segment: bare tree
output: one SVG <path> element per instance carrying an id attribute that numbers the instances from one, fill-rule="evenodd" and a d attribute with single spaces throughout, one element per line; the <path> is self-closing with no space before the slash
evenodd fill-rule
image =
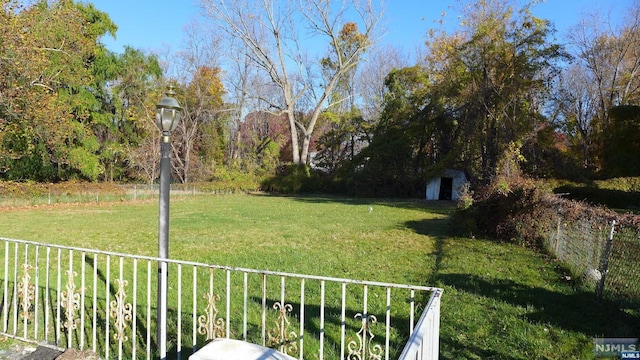
<path id="1" fill-rule="evenodd" d="M 172 143 L 172 164 L 174 172 L 181 182 L 186 183 L 190 180 L 196 168 L 200 165 L 194 151 L 197 143 L 202 141 L 201 136 L 202 125 L 211 122 L 222 106 L 222 96 L 224 92 L 224 88 L 220 79 L 221 73 L 218 63 L 219 43 L 215 33 L 195 22 L 185 28 L 186 40 L 186 48 L 177 53 L 177 63 L 180 71 L 175 72 L 183 76 L 176 81 L 181 84 L 178 96 L 184 109 L 182 119 L 173 135 L 174 139 Z"/>
<path id="2" fill-rule="evenodd" d="M 136 173 L 135 176 L 145 179 L 150 185 L 159 177 L 160 169 L 160 134 L 152 118 L 148 115 L 145 119 L 140 121 L 141 126 L 146 127 L 146 133 L 150 135 L 143 138 L 141 144 L 134 148 L 129 149 L 127 158 L 130 170 Z M 147 113 L 152 115 L 151 109 L 147 109 Z"/>
<path id="3" fill-rule="evenodd" d="M 576 56 L 584 67 L 590 71 L 595 87 L 598 109 L 598 116 L 604 127 L 609 123 L 609 110 L 615 106 L 627 104 L 633 99 L 637 100 L 639 96 L 640 76 L 640 3 L 636 2 L 629 10 L 622 29 L 617 31 L 607 20 L 601 20 L 598 15 L 593 15 L 582 20 L 571 32 L 570 39 L 576 50 Z"/>
<path id="4" fill-rule="evenodd" d="M 206 15 L 213 19 L 231 39 L 244 46 L 244 53 L 255 67 L 265 74 L 277 91 L 277 97 L 262 98 L 256 94 L 266 105 L 266 110 L 276 114 L 286 114 L 291 138 L 293 163 L 307 163 L 311 140 L 318 118 L 322 111 L 338 102 L 330 96 L 340 79 L 357 65 L 365 51 L 372 43 L 382 12 L 372 4 L 372 0 L 353 0 L 347 1 L 315 0 L 287 1 L 283 0 L 241 1 L 226 2 L 215 0 L 201 0 Z M 318 49 L 318 44 L 327 46 L 329 55 L 336 64 L 330 76 L 323 78 L 319 68 L 320 62 L 311 62 L 307 54 Z M 356 23 L 367 41 L 345 48 L 340 40 L 340 31 L 347 22 Z M 305 101 L 309 102 L 309 109 L 301 109 Z M 308 113 L 303 119 L 295 114 Z M 301 34 L 307 35 L 303 40 Z"/>
<path id="5" fill-rule="evenodd" d="M 572 65 L 560 76 L 558 85 L 552 95 L 552 100 L 557 116 L 557 120 L 562 129 L 570 136 L 576 139 L 579 144 L 581 149 L 583 166 L 590 166 L 590 154 L 593 141 L 594 129 L 594 120 L 597 114 L 598 108 L 596 93 L 596 87 L 593 78 L 588 69 L 583 66 L 577 65 Z"/>
<path id="6" fill-rule="evenodd" d="M 598 168 L 603 165 L 598 156 L 603 150 L 602 135 L 609 130 L 611 109 L 623 105 L 637 104 L 640 100 L 640 2 L 635 2 L 628 10 L 622 26 L 617 28 L 599 13 L 585 15 L 577 25 L 572 28 L 568 37 L 576 62 L 566 69 L 559 88 L 555 93 L 555 103 L 559 117 L 569 136 L 574 138 L 576 143 L 581 146 L 583 165 Z"/>
<path id="7" fill-rule="evenodd" d="M 232 108 L 231 113 L 230 139 L 228 151 L 228 158 L 232 159 L 245 158 L 248 154 L 244 153 L 241 144 L 242 135 L 240 130 L 245 117 L 255 109 L 261 109 L 267 107 L 267 104 L 275 102 L 277 98 L 274 94 L 273 88 L 270 83 L 254 64 L 250 57 L 244 50 L 244 46 L 239 43 L 237 39 L 229 39 L 232 41 L 228 45 L 228 54 L 229 63 L 227 64 L 225 76 L 225 83 L 227 87 L 227 97 L 231 103 Z M 267 102 L 263 99 L 269 99 Z"/>
<path id="8" fill-rule="evenodd" d="M 362 100 L 362 112 L 364 119 L 370 123 L 375 123 L 379 118 L 386 89 L 385 84 L 385 78 L 392 70 L 410 66 L 408 62 L 408 57 L 399 50 L 391 45 L 385 47 L 373 49 L 364 65 L 359 71 L 356 84 L 357 92 Z"/>

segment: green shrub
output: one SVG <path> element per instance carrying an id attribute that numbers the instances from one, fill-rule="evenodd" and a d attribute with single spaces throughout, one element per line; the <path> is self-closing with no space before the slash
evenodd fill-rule
<path id="1" fill-rule="evenodd" d="M 229 191 L 234 192 L 246 192 L 255 191 L 260 188 L 260 177 L 250 172 L 242 171 L 242 169 L 234 167 L 222 167 L 217 168 L 214 177 L 211 181 L 197 184 L 195 185 L 204 191 L 219 192 Z"/>
<path id="2" fill-rule="evenodd" d="M 342 180 L 336 177 L 319 170 L 312 169 L 305 165 L 289 164 L 278 169 L 277 174 L 262 181 L 261 184 L 261 190 L 269 192 L 284 194 L 315 193 L 332 194 L 345 194 L 345 186 Z"/>
<path id="3" fill-rule="evenodd" d="M 286 194 L 293 194 L 300 193 L 305 187 L 305 185 L 311 177 L 311 175 L 309 167 L 303 164 L 290 164 L 282 167 L 277 171 L 276 175 L 263 181 L 261 185 L 262 190 L 270 192 Z"/>

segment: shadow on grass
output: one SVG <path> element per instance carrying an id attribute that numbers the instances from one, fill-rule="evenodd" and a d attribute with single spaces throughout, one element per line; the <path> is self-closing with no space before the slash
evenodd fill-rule
<path id="1" fill-rule="evenodd" d="M 429 286 L 434 286 L 437 280 L 433 275 L 438 274 L 441 268 L 444 255 L 444 246 L 446 239 L 448 239 L 451 232 L 451 227 L 452 225 L 448 217 L 441 219 L 430 219 L 419 221 L 409 221 L 405 223 L 405 226 L 418 234 L 429 236 L 435 238 L 434 248 L 435 262 L 431 277 L 427 281 Z"/>
<path id="2" fill-rule="evenodd" d="M 485 349 L 471 345 L 467 342 L 464 343 L 451 338 L 443 338 L 441 332 L 440 345 L 441 350 L 440 359 L 463 359 L 467 358 L 478 359 L 490 359 L 513 360 L 520 360 L 523 358 L 505 354 L 504 352 Z M 448 356 L 447 354 L 443 354 L 443 349 L 456 349 L 456 356 Z"/>
<path id="3" fill-rule="evenodd" d="M 131 334 L 134 338 L 141 339 L 146 339 L 149 331 L 154 331 L 150 337 L 150 343 L 145 345 L 153 349 L 154 355 L 159 346 L 155 332 L 158 329 L 151 329 L 147 328 L 145 315 L 151 317 L 151 324 L 157 324 L 157 316 L 152 316 L 157 314 L 157 307 L 151 306 L 152 312 L 147 314 L 144 306 L 137 306 L 136 318 L 131 320 L 136 322 L 136 334 Z M 107 282 L 107 278 L 104 272 L 105 269 L 98 267 L 94 269 L 94 255 L 87 255 L 85 259 L 86 265 L 95 272 L 97 278 L 106 288 Z M 112 314 L 105 314 L 106 308 L 100 308 L 96 313 L 97 318 L 96 320 L 98 329 L 102 329 L 106 328 L 106 324 L 111 322 Z M 112 302 L 112 299 L 116 299 L 118 290 L 117 277 L 112 277 L 109 282 L 109 299 L 102 302 L 97 302 L 102 306 L 106 307 L 108 301 Z M 111 353 L 115 353 L 118 351 L 117 342 L 113 341 L 109 343 Z M 167 315 L 168 319 L 177 319 L 174 309 L 168 309 Z M 99 347 L 103 348 L 106 346 L 104 340 L 99 336 Z M 86 333 L 87 341 L 92 341 L 88 337 L 92 334 Z M 100 300 L 104 299 L 101 294 Z"/>
<path id="4" fill-rule="evenodd" d="M 437 219 L 429 219 L 417 221 L 408 221 L 404 223 L 405 227 L 412 230 L 416 233 L 422 235 L 433 237 L 437 240 L 441 240 L 443 241 L 448 238 L 451 231 L 451 224 L 449 218 L 439 218 Z"/>
<path id="5" fill-rule="evenodd" d="M 454 299 L 448 299 L 446 288 L 451 288 L 478 296 L 496 300 L 509 305 L 522 307 L 530 311 L 520 316 L 521 320 L 534 324 L 550 324 L 562 329 L 581 333 L 588 337 L 637 337 L 640 332 L 640 316 L 623 311 L 612 301 L 599 301 L 595 293 L 570 283 L 562 283 L 563 269 L 556 267 L 558 278 L 546 287 L 533 286 L 512 278 L 491 277 L 481 274 L 461 272 L 444 273 L 445 266 L 450 270 L 458 266 L 448 258 L 448 243 L 452 225 L 448 219 L 430 219 L 430 220 L 406 222 L 406 227 L 412 229 L 417 233 L 434 238 L 434 268 L 425 280 L 427 284 L 445 286 L 443 303 L 448 302 L 454 306 L 465 306 Z M 458 356 L 464 357 L 485 358 L 515 359 L 520 355 L 507 353 L 502 349 L 487 349 L 471 341 L 461 341 L 454 336 L 447 336 L 444 330 L 441 334 L 441 355 L 446 357 L 446 351 L 451 350 Z M 446 322 L 440 326 L 447 328 Z"/>
<path id="6" fill-rule="evenodd" d="M 250 196 L 291 198 L 297 201 L 313 204 L 321 204 L 336 203 L 357 206 L 367 205 L 374 206 L 382 206 L 414 210 L 424 210 L 434 214 L 445 215 L 449 215 L 455 206 L 455 202 L 451 201 L 428 201 L 420 199 L 362 198 L 343 197 L 339 196 L 302 194 L 294 195 L 270 194 L 264 192 L 259 194 L 252 194 Z"/>
<path id="7" fill-rule="evenodd" d="M 615 209 L 632 209 L 637 210 L 640 206 L 640 192 L 605 189 L 598 188 L 594 185 L 580 186 L 565 185 L 554 189 L 554 193 L 562 193 L 564 197 L 579 201 L 583 201 L 587 200 L 588 202 L 606 206 Z"/>
<path id="8" fill-rule="evenodd" d="M 509 279 L 487 279 L 476 275 L 466 274 L 440 274 L 436 276 L 440 282 L 458 289 L 481 296 L 495 299 L 511 305 L 536 309 L 524 316 L 531 323 L 553 324 L 567 330 L 580 332 L 593 337 L 635 337 L 640 331 L 640 319 L 623 312 L 614 304 L 606 302 L 598 302 L 595 293 L 576 290 L 567 294 L 538 287 L 528 286 Z"/>

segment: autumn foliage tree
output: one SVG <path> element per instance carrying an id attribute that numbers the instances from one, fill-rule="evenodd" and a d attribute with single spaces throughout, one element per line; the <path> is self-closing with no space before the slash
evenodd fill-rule
<path id="1" fill-rule="evenodd" d="M 182 105 L 184 110 L 182 119 L 173 135 L 174 170 L 181 182 L 188 182 L 194 173 L 206 171 L 205 167 L 214 167 L 222 164 L 222 159 L 227 138 L 225 133 L 228 132 L 224 119 L 224 112 L 219 111 L 224 104 L 222 97 L 225 91 L 220 77 L 221 69 L 204 66 L 200 66 L 195 71 L 191 79 L 182 92 Z"/>
<path id="2" fill-rule="evenodd" d="M 26 7 L 15 1 L 3 0 L 0 4 L 1 19 L 0 31 L 3 35 L 0 51 L 0 148 L 0 170 L 4 178 L 17 179 L 55 180 L 79 176 L 95 181 L 104 170 L 97 153 L 100 145 L 90 126 L 95 111 L 99 110 L 91 84 L 95 83 L 94 63 L 106 54 L 100 50 L 99 37 L 109 32 L 114 33 L 116 28 L 107 15 L 97 10 L 91 5 L 75 4 L 71 1 L 42 2 Z"/>
<path id="3" fill-rule="evenodd" d="M 555 28 L 548 21 L 532 15 L 530 8 L 532 3 L 517 8 L 514 1 L 491 1 L 479 0 L 463 12 L 464 30 L 451 35 L 443 34 L 434 34 L 429 42 L 430 52 L 427 58 L 427 68 L 432 69 L 431 78 L 436 88 L 445 95 L 443 99 L 447 111 L 445 115 L 454 119 L 456 124 L 454 131 L 459 134 L 457 146 L 459 160 L 464 162 L 467 171 L 479 178 L 488 180 L 504 169 L 501 164 L 520 161 L 520 150 L 528 140 L 536 136 L 536 132 L 545 121 L 542 113 L 551 82 L 558 70 L 559 61 L 566 58 L 561 46 L 550 40 Z"/>
<path id="4" fill-rule="evenodd" d="M 479 0 L 463 11 L 464 30 L 452 33 L 433 33 L 428 43 L 429 51 L 424 64 L 391 71 L 385 81 L 387 90 L 379 123 L 374 127 L 370 145 L 359 154 L 350 168 L 352 172 L 352 188 L 374 190 L 376 194 L 408 196 L 418 196 L 423 193 L 426 180 L 446 167 L 462 168 L 476 179 L 488 181 L 499 173 L 517 171 L 523 145 L 534 138 L 545 120 L 542 111 L 549 84 L 555 70 L 554 63 L 563 57 L 560 46 L 548 41 L 553 29 L 547 21 L 534 17 L 527 6 L 518 9 L 511 1 L 489 1 Z"/>
<path id="5" fill-rule="evenodd" d="M 114 35 L 117 28 L 107 15 L 88 3 L 69 0 L 37 1 L 0 0 L 0 180 L 61 181 L 75 179 L 94 181 L 155 181 L 158 176 L 159 132 L 154 125 L 154 108 L 169 83 L 175 86 L 178 100 L 185 109 L 183 120 L 173 135 L 172 177 L 181 182 L 221 179 L 233 181 L 235 175 L 261 177 L 275 174 L 277 170 L 300 170 L 299 175 L 311 174 L 306 166 L 280 167 L 284 163 L 313 166 L 326 174 L 360 189 L 380 189 L 388 195 L 419 195 L 427 177 L 446 167 L 461 167 L 476 180 L 488 182 L 498 174 L 521 171 L 544 176 L 630 176 L 636 174 L 638 109 L 640 105 L 640 10 L 635 2 L 626 13 L 625 21 L 618 27 L 592 16 L 573 28 L 566 42 L 572 57 L 556 42 L 553 24 L 532 14 L 537 1 L 478 0 L 460 5 L 460 28 L 428 31 L 426 45 L 415 62 L 392 47 L 376 48 L 383 8 L 368 0 L 233 1 L 200 0 L 207 17 L 216 21 L 190 26 L 185 47 L 164 63 L 157 55 L 130 47 L 117 54 L 106 49 L 101 38 Z"/>
<path id="6" fill-rule="evenodd" d="M 290 143 L 287 130 L 282 115 L 277 116 L 267 112 L 254 112 L 247 115 L 238 130 L 240 136 L 242 147 L 240 152 L 242 161 L 240 165 L 243 169 L 259 175 L 275 175 L 276 169 L 281 162 L 283 156 L 289 156 L 284 151 Z"/>
<path id="7" fill-rule="evenodd" d="M 353 67 L 346 71 L 337 83 L 330 97 L 330 103 L 335 104 L 324 111 L 322 115 L 325 125 L 319 140 L 319 150 L 315 160 L 318 166 L 333 173 L 340 163 L 352 159 L 362 146 L 367 126 L 356 104 L 356 78 L 358 62 L 355 62 Z M 365 35 L 360 33 L 356 23 L 350 22 L 345 24 L 339 34 L 338 41 L 344 57 L 360 48 L 366 48 L 369 41 Z M 330 78 L 339 66 L 339 58 L 334 53 L 320 60 L 325 77 Z"/>

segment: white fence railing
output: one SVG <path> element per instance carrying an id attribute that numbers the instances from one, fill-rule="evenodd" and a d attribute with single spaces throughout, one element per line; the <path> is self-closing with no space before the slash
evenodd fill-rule
<path id="1" fill-rule="evenodd" d="M 438 358 L 439 350 L 440 307 L 440 300 L 441 290 L 434 294 L 429 301 L 426 311 L 424 311 L 398 360 L 410 360 L 433 359 Z"/>
<path id="2" fill-rule="evenodd" d="M 273 348 L 301 360 L 307 358 L 332 359 L 434 359 L 438 357 L 440 303 L 441 289 L 437 288 L 275 272 L 210 265 L 186 261 L 166 260 L 168 264 L 168 358 L 185 359 L 213 338 L 233 338 Z M 157 359 L 157 278 L 158 258 L 132 255 L 0 238 L 0 333 L 27 341 L 96 352 L 103 359 Z"/>

